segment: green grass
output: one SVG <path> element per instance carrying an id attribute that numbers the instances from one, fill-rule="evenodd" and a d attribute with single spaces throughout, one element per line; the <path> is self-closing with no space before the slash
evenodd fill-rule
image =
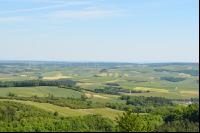
<path id="1" fill-rule="evenodd" d="M 29 101 L 13 100 L 4 99 L 0 99 L 0 101 L 11 101 L 20 103 L 33 106 L 44 110 L 50 112 L 56 112 L 56 110 L 59 114 L 59 115 L 67 117 L 70 116 L 82 116 L 90 114 L 99 114 L 103 116 L 111 119 L 114 120 L 117 116 L 122 114 L 123 112 L 124 111 L 120 111 L 108 108 L 104 108 L 88 109 L 71 109 L 67 107 L 62 107 L 47 103 L 40 103 Z"/>
<path id="2" fill-rule="evenodd" d="M 39 96 L 40 97 L 47 97 L 49 93 L 53 94 L 56 97 L 63 97 L 67 98 L 65 97 L 79 98 L 81 97 L 81 93 L 73 90 L 69 89 L 54 87 L 12 87 L 8 88 L 0 88 L 0 96 L 7 96 L 9 92 L 11 92 L 17 95 L 17 96 L 24 97 L 29 97 L 35 95 Z"/>
<path id="3" fill-rule="evenodd" d="M 151 97 L 149 96 L 158 97 L 163 97 L 171 99 L 186 99 L 193 98 L 197 97 L 198 99 L 199 95 L 189 94 L 190 93 L 186 94 L 182 94 L 178 92 L 163 93 L 161 92 L 151 92 L 149 93 L 132 93 L 131 96 L 140 96 Z M 131 94 L 126 94 L 129 95 Z"/>

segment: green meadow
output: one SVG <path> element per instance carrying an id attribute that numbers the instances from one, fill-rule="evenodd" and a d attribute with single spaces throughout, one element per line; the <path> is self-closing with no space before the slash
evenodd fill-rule
<path id="1" fill-rule="evenodd" d="M 30 105 L 46 111 L 49 112 L 57 112 L 62 116 L 68 117 L 71 116 L 83 116 L 91 114 L 98 114 L 111 119 L 114 120 L 115 120 L 115 119 L 118 115 L 122 115 L 123 111 L 116 110 L 108 108 L 103 108 L 87 109 L 72 109 L 68 107 L 62 107 L 47 103 L 41 103 L 29 101 L 15 100 L 0 99 L 0 101 L 7 101 L 21 103 L 26 105 Z"/>
<path id="2" fill-rule="evenodd" d="M 0 88 L 0 96 L 7 96 L 9 92 L 13 93 L 20 97 L 30 97 L 36 95 L 39 97 L 46 97 L 50 94 L 52 94 L 56 97 L 66 97 L 79 98 L 81 97 L 81 93 L 73 90 L 67 89 L 56 87 L 11 87 L 9 88 Z"/>

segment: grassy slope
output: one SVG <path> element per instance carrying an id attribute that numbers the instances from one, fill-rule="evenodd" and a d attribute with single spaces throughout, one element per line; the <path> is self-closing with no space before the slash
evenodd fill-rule
<path id="1" fill-rule="evenodd" d="M 81 93 L 73 90 L 61 88 L 55 87 L 12 87 L 8 88 L 0 88 L 0 96 L 7 96 L 8 93 L 11 92 L 16 94 L 21 97 L 29 97 L 35 95 L 36 95 L 40 97 L 44 97 L 48 96 L 49 93 L 53 94 L 56 97 L 68 97 L 79 98 L 81 97 Z"/>
<path id="2" fill-rule="evenodd" d="M 81 93 L 73 90 L 55 87 L 12 87 L 8 88 L 0 88 L 0 96 L 7 96 L 10 91 L 20 97 L 30 97 L 36 95 L 40 97 L 47 97 L 49 93 L 53 94 L 56 97 L 63 97 L 65 98 L 70 97 L 75 98 L 79 98 L 81 97 Z M 155 92 L 145 93 L 133 93 L 130 95 L 137 96 L 155 96 L 162 97 L 179 99 L 186 98 L 197 97 L 199 96 L 199 92 L 197 91 L 186 91 L 178 90 L 174 92 L 165 92 L 168 90 L 153 88 L 138 87 L 135 89 L 139 90 L 144 88 L 145 89 L 152 90 Z M 88 93 L 93 94 L 93 98 L 89 100 L 105 103 L 108 102 L 119 102 L 119 100 L 116 100 L 120 97 L 116 95 L 103 94 L 99 94 L 90 92 L 85 92 Z M 163 90 L 164 92 L 162 92 Z"/>
<path id="3" fill-rule="evenodd" d="M 33 106 L 38 108 L 43 109 L 50 112 L 55 112 L 57 111 L 60 115 L 68 117 L 66 116 L 82 116 L 90 114 L 99 114 L 105 117 L 107 117 L 113 120 L 119 115 L 123 113 L 124 112 L 108 108 L 104 108 L 88 109 L 71 109 L 67 107 L 62 107 L 54 105 L 47 103 L 40 103 L 29 101 L 14 100 L 2 99 L 0 101 L 11 101 L 20 103 Z"/>
<path id="4" fill-rule="evenodd" d="M 185 99 L 194 98 L 198 98 L 199 96 L 199 92 L 198 94 L 195 90 L 195 93 L 190 92 L 182 93 L 177 92 L 175 93 L 165 93 L 157 92 L 143 93 L 132 93 L 131 96 L 139 96 L 152 97 L 150 96 L 158 97 L 162 97 L 176 99 Z M 128 93 L 127 95 L 129 95 Z"/>

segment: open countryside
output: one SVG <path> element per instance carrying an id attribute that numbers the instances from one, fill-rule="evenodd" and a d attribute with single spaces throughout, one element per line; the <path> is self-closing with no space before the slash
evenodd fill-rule
<path id="1" fill-rule="evenodd" d="M 199 0 L 0 0 L 0 133 L 3 132 L 199 132 Z"/>

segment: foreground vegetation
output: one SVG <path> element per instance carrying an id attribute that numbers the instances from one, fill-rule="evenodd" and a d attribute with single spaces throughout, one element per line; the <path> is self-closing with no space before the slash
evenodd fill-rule
<path id="1" fill-rule="evenodd" d="M 120 131 L 131 132 L 150 132 L 154 131 L 165 132 L 199 132 L 199 109 L 198 105 L 194 104 L 195 105 L 190 105 L 187 107 L 182 108 L 178 108 L 171 112 L 169 112 L 165 114 L 161 113 L 161 112 L 156 115 L 149 114 L 145 115 L 140 115 L 129 111 L 122 116 L 119 117 L 117 121 L 118 125 Z M 165 112 L 167 110 L 161 110 Z"/>
<path id="2" fill-rule="evenodd" d="M 107 118 L 100 115 L 87 115 L 81 116 L 65 117 L 59 114 L 59 112 L 48 112 L 33 106 L 11 101 L 0 101 L 0 131 L 32 131 L 36 132 L 47 131 L 57 131 L 55 132 L 62 131 L 125 131 L 144 132 L 148 132 L 159 131 L 163 132 L 170 131 L 190 131 L 195 132 L 199 131 L 199 108 L 197 104 L 190 105 L 186 107 L 183 106 L 179 107 L 174 107 L 172 111 L 167 110 L 163 110 L 154 114 L 155 113 L 141 114 L 135 113 L 131 110 L 126 111 L 123 115 L 120 115 L 113 120 Z"/>
<path id="3" fill-rule="evenodd" d="M 28 132 L 29 131 L 35 132 L 54 131 L 87 131 L 112 131 L 114 126 L 112 121 L 107 118 L 102 117 L 98 115 L 90 115 L 79 117 L 59 117 L 57 112 L 53 113 L 46 112 L 42 110 L 33 107 L 13 102 L 0 102 L 0 131 L 24 131 Z"/>

